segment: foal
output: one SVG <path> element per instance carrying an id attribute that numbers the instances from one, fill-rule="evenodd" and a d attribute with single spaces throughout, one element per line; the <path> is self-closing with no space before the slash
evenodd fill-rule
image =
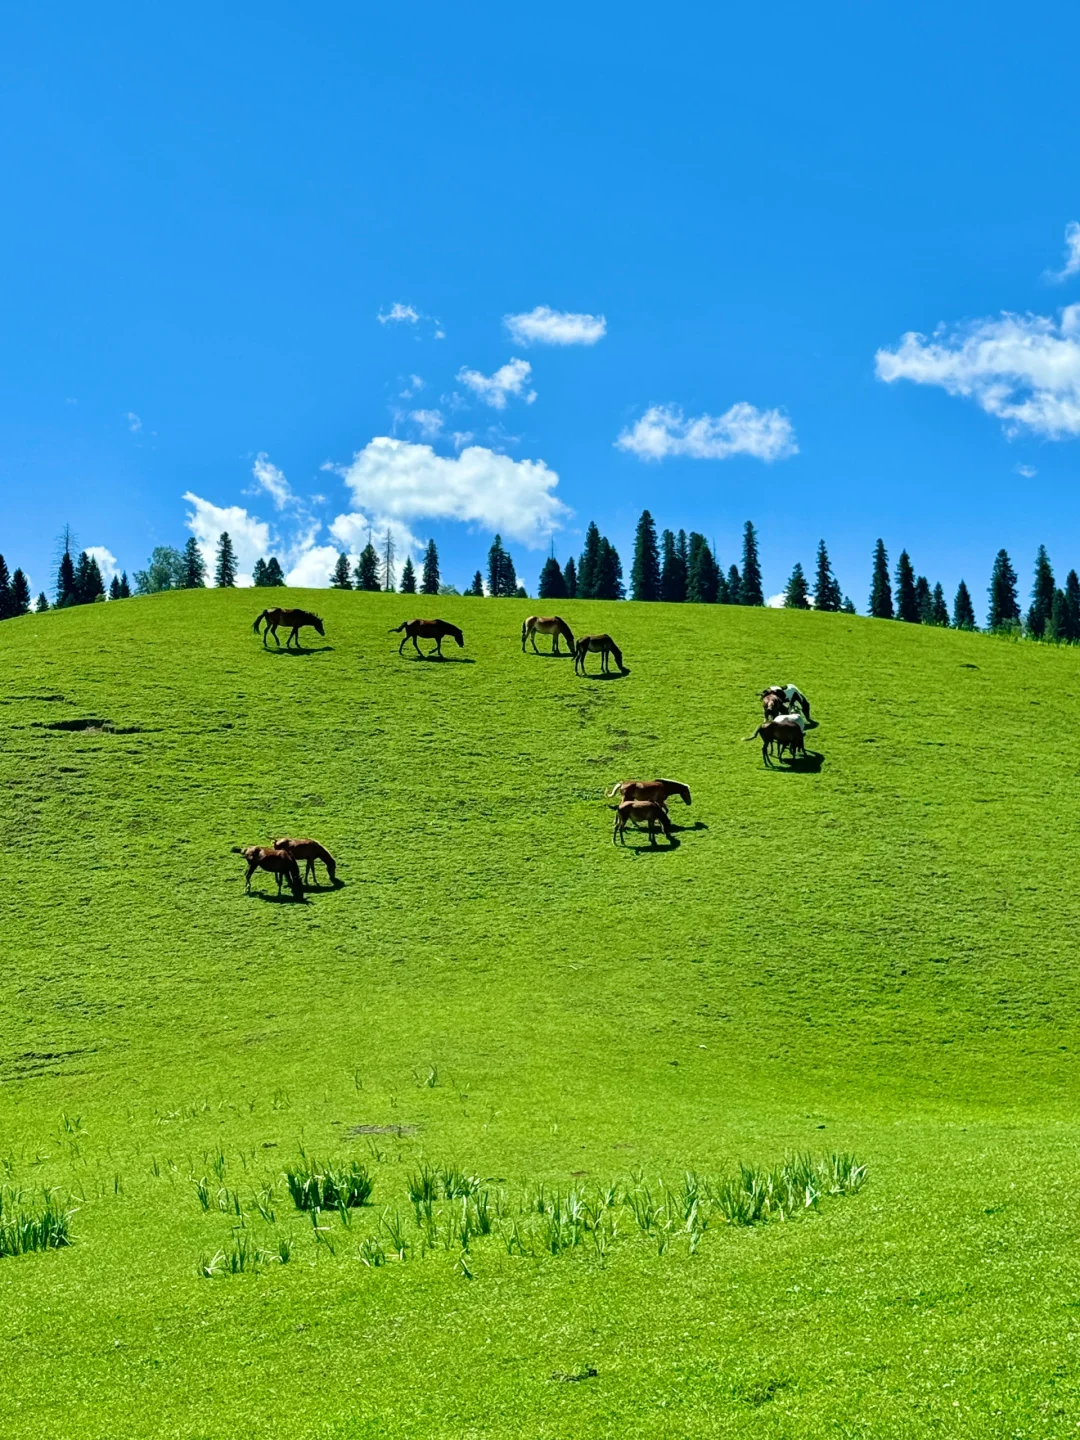
<path id="1" fill-rule="evenodd" d="M 287 881 L 295 898 L 303 899 L 303 888 L 297 863 L 288 851 L 276 848 L 252 846 L 246 848 L 232 847 L 232 853 L 242 854 L 248 863 L 245 891 L 250 894 L 252 877 L 257 869 L 262 869 L 274 874 L 277 882 L 277 893 L 280 898 L 283 878 Z"/>
<path id="2" fill-rule="evenodd" d="M 650 800 L 628 800 L 620 804 L 617 810 L 613 828 L 612 843 L 616 844 L 616 835 L 625 846 L 625 828 L 629 822 L 639 826 L 647 824 L 649 833 L 650 844 L 656 847 L 655 830 L 658 825 L 663 831 L 666 837 L 670 839 L 672 834 L 671 825 L 666 809 L 662 802 Z"/>

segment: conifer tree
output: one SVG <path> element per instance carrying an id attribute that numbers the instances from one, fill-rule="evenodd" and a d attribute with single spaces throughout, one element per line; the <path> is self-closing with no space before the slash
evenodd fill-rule
<path id="1" fill-rule="evenodd" d="M 731 604 L 728 578 L 724 574 L 722 569 L 717 563 L 717 594 L 716 599 L 718 604 Z"/>
<path id="2" fill-rule="evenodd" d="M 1055 587 L 1050 614 L 1045 624 L 1042 638 L 1046 641 L 1052 643 L 1065 643 L 1068 638 L 1068 604 L 1064 591 L 1059 588 Z"/>
<path id="3" fill-rule="evenodd" d="M 110 584 L 109 591 L 109 598 L 111 601 L 121 599 L 120 586 L 120 579 L 118 575 L 114 575 Z"/>
<path id="4" fill-rule="evenodd" d="M 237 563 L 234 548 L 228 532 L 222 532 L 219 538 L 216 560 L 215 577 L 215 585 L 219 588 L 235 588 L 237 573 Z"/>
<path id="5" fill-rule="evenodd" d="M 14 618 L 27 614 L 30 610 L 31 598 L 28 580 L 21 568 L 16 568 L 11 579 L 11 612 Z"/>
<path id="6" fill-rule="evenodd" d="M 800 562 L 796 562 L 785 590 L 784 603 L 785 608 L 810 609 L 809 596 L 809 588 Z"/>
<path id="7" fill-rule="evenodd" d="M 684 603 L 687 597 L 687 541 L 685 531 L 680 531 L 681 543 L 671 531 L 666 529 L 662 537 L 662 565 L 660 583 L 660 598 L 667 603 Z"/>
<path id="8" fill-rule="evenodd" d="M 756 533 L 753 523 L 746 521 L 744 529 L 742 574 L 739 592 L 739 603 L 748 606 L 764 606 L 764 599 Z"/>
<path id="9" fill-rule="evenodd" d="M 1065 638 L 1071 643 L 1077 643 L 1080 639 L 1080 580 L 1075 569 L 1068 573 L 1064 590 L 1066 603 L 1066 616 L 1067 630 Z"/>
<path id="10" fill-rule="evenodd" d="M 571 599 L 575 598 L 577 593 L 577 570 L 573 556 L 569 556 L 563 571 L 564 581 L 566 587 L 567 597 Z"/>
<path id="11" fill-rule="evenodd" d="M 254 565 L 252 575 L 252 583 L 255 588 L 263 588 L 267 586 L 267 565 L 264 558 L 259 557 Z"/>
<path id="12" fill-rule="evenodd" d="M 120 589 L 119 598 L 130 598 L 131 591 L 126 571 L 123 571 L 120 577 Z"/>
<path id="13" fill-rule="evenodd" d="M 104 599 L 105 590 L 97 560 L 86 551 L 82 551 L 75 569 L 74 604 L 92 604 L 100 598 Z"/>
<path id="14" fill-rule="evenodd" d="M 362 591 L 372 592 L 379 591 L 381 587 L 379 570 L 380 564 L 379 556 L 370 538 L 359 557 L 355 573 L 355 588 Z"/>
<path id="15" fill-rule="evenodd" d="M 849 615 L 855 615 L 857 612 L 853 601 L 845 595 L 840 608 L 842 613 Z"/>
<path id="16" fill-rule="evenodd" d="M 597 578 L 595 599 L 621 600 L 625 598 L 625 589 L 623 583 L 623 570 L 620 558 L 616 549 L 605 537 L 601 537 L 597 561 Z"/>
<path id="17" fill-rule="evenodd" d="M 70 550 L 66 547 L 61 555 L 58 567 L 55 595 L 57 607 L 69 606 L 76 603 L 76 586 L 75 565 Z"/>
<path id="18" fill-rule="evenodd" d="M 728 598 L 726 602 L 735 605 L 741 604 L 742 579 L 738 567 L 733 563 L 729 569 L 727 579 Z"/>
<path id="19" fill-rule="evenodd" d="M 430 539 L 427 546 L 423 564 L 420 590 L 423 595 L 437 595 L 439 591 L 439 583 L 440 577 L 438 552 L 434 540 Z"/>
<path id="20" fill-rule="evenodd" d="M 270 587 L 284 587 L 286 583 L 284 571 L 276 556 L 271 556 L 266 565 L 266 585 Z"/>
<path id="21" fill-rule="evenodd" d="M 821 539 L 817 551 L 814 596 L 814 608 L 820 611 L 835 612 L 840 610 L 842 598 L 839 585 L 832 572 L 825 541 Z"/>
<path id="22" fill-rule="evenodd" d="M 391 529 L 388 527 L 386 533 L 380 558 L 382 586 L 384 591 L 390 592 L 396 590 L 396 573 L 395 568 L 396 548 Z"/>
<path id="23" fill-rule="evenodd" d="M 331 588 L 344 590 L 353 588 L 352 574 L 348 555 L 344 552 L 340 552 L 337 558 L 334 569 L 329 578 Z"/>
<path id="24" fill-rule="evenodd" d="M 472 584 L 464 591 L 465 595 L 483 598 L 485 594 L 481 570 L 477 570 L 474 574 Z"/>
<path id="25" fill-rule="evenodd" d="M 640 516 L 635 537 L 634 557 L 631 572 L 631 596 L 635 601 L 655 601 L 661 598 L 661 571 L 655 524 L 650 512 L 646 508 Z M 672 549 L 674 543 L 671 531 L 664 534 L 671 541 Z"/>
<path id="26" fill-rule="evenodd" d="M 932 592 L 926 576 L 921 575 L 916 578 L 915 585 L 915 593 L 916 607 L 920 623 L 928 625 L 932 624 Z"/>
<path id="27" fill-rule="evenodd" d="M 417 583 L 415 570 L 411 556 L 407 556 L 402 572 L 400 587 L 400 594 L 415 594 L 417 589 Z"/>
<path id="28" fill-rule="evenodd" d="M 693 531 L 689 537 L 687 577 L 687 600 L 693 603 L 716 604 L 719 599 L 719 590 L 723 581 L 710 548 L 704 536 Z"/>
<path id="29" fill-rule="evenodd" d="M 0 554 L 0 621 L 9 618 L 13 615 L 11 587 L 11 577 L 6 563 L 2 554 Z"/>
<path id="30" fill-rule="evenodd" d="M 1020 613 L 1017 591 L 1017 576 L 1006 551 L 1003 547 L 996 556 L 989 588 L 989 601 L 988 628 L 992 631 L 1019 621 Z"/>
<path id="31" fill-rule="evenodd" d="M 1036 639 L 1042 638 L 1054 602 L 1055 580 L 1048 554 L 1044 545 L 1039 545 L 1036 559 L 1032 595 L 1032 604 L 1029 610 L 1027 619 L 1030 632 Z"/>
<path id="32" fill-rule="evenodd" d="M 517 589 L 517 579 L 511 556 L 502 544 L 501 535 L 496 534 L 488 555 L 488 594 L 496 598 L 513 598 Z"/>
<path id="33" fill-rule="evenodd" d="M 896 618 L 907 623 L 918 623 L 920 618 L 915 585 L 915 577 L 909 554 L 903 549 L 898 560 L 895 580 L 896 590 Z"/>
<path id="34" fill-rule="evenodd" d="M 873 562 L 872 585 L 869 603 L 869 613 L 873 618 L 894 619 L 893 599 L 889 576 L 888 559 L 883 541 L 879 538 L 876 544 Z"/>
<path id="35" fill-rule="evenodd" d="M 595 522 L 590 522 L 586 534 L 583 550 L 577 570 L 577 597 L 582 598 L 597 598 L 598 571 L 601 537 Z"/>
<path id="36" fill-rule="evenodd" d="M 958 630 L 972 631 L 977 628 L 971 596 L 965 581 L 961 579 L 955 596 L 953 610 L 953 626 Z"/>
<path id="37" fill-rule="evenodd" d="M 182 552 L 183 566 L 181 588 L 205 588 L 206 565 L 195 537 L 191 536 L 186 543 Z"/>
<path id="38" fill-rule="evenodd" d="M 538 598 L 549 599 L 560 599 L 567 598 L 567 592 L 565 578 L 558 561 L 554 555 L 550 555 L 545 562 L 539 578 L 538 593 Z"/>
<path id="39" fill-rule="evenodd" d="M 939 581 L 934 587 L 931 600 L 931 617 L 929 623 L 940 628 L 949 628 L 950 622 L 948 608 L 945 599 L 942 585 Z"/>
<path id="40" fill-rule="evenodd" d="M 35 607 L 35 613 L 44 613 L 50 609 L 49 602 L 45 592 L 40 592 Z"/>

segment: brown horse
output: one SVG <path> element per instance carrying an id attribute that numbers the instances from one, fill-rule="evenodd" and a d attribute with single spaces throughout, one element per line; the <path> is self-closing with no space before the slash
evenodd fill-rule
<path id="1" fill-rule="evenodd" d="M 618 806 L 613 826 L 612 843 L 616 843 L 617 836 L 625 846 L 625 829 L 628 823 L 648 826 L 650 844 L 656 846 L 655 831 L 657 826 L 662 829 L 666 837 L 670 839 L 672 833 L 670 821 L 664 803 L 651 800 L 626 800 Z"/>
<path id="2" fill-rule="evenodd" d="M 621 674 L 629 673 L 623 663 L 622 652 L 608 634 L 583 636 L 577 640 L 575 650 L 575 673 L 588 674 L 585 665 L 585 657 L 588 652 L 599 652 L 601 656 L 601 673 L 609 674 L 609 656 L 614 656 Z"/>
<path id="3" fill-rule="evenodd" d="M 316 840 L 309 838 L 282 837 L 273 842 L 274 850 L 286 851 L 298 861 L 303 859 L 305 863 L 304 881 L 314 883 L 316 878 L 315 861 L 320 859 L 325 867 L 331 884 L 336 884 L 336 863 L 333 856 Z"/>
<path id="4" fill-rule="evenodd" d="M 248 863 L 245 890 L 250 894 L 252 877 L 257 869 L 262 869 L 274 874 L 277 882 L 277 893 L 280 898 L 283 878 L 287 881 L 295 898 L 303 899 L 303 888 L 296 859 L 286 850 L 267 847 L 252 846 L 246 848 L 232 847 L 232 853 L 242 854 Z"/>
<path id="5" fill-rule="evenodd" d="M 622 782 L 614 786 L 606 797 L 610 798 L 620 792 L 622 800 L 646 800 L 666 804 L 667 799 L 673 795 L 678 795 L 688 807 L 691 803 L 691 795 L 689 787 L 683 783 L 670 780 L 659 779 L 647 782 Z"/>
<path id="6" fill-rule="evenodd" d="M 405 632 L 399 646 L 399 656 L 407 640 L 411 639 L 418 655 L 425 658 L 417 642 L 418 637 L 436 640 L 436 651 L 431 653 L 443 658 L 441 648 L 442 641 L 447 635 L 456 640 L 459 647 L 464 647 L 463 632 L 457 627 L 440 619 L 429 620 L 415 619 L 392 628 L 388 633 L 396 633 Z"/>
<path id="7" fill-rule="evenodd" d="M 263 635 L 263 642 L 265 647 L 267 635 L 272 634 L 279 649 L 280 643 L 277 632 L 280 625 L 291 629 L 286 641 L 287 649 L 294 640 L 299 650 L 299 631 L 302 627 L 309 626 L 314 628 L 321 637 L 325 634 L 321 618 L 309 612 L 297 609 L 270 608 L 263 611 L 256 620 L 253 627 L 255 633 L 259 633 L 260 625 L 264 618 L 267 623 Z"/>
<path id="8" fill-rule="evenodd" d="M 560 655 L 559 642 L 560 636 L 566 639 L 569 652 L 573 654 L 575 642 L 569 625 L 559 616 L 545 617 L 531 616 L 523 622 L 521 636 L 522 651 L 525 651 L 526 637 L 530 638 L 534 652 L 539 653 L 535 639 L 536 633 L 552 636 L 552 654 Z"/>
<path id="9" fill-rule="evenodd" d="M 749 737 L 745 737 L 747 742 L 761 737 L 763 761 L 767 767 L 771 764 L 768 753 L 770 745 L 775 743 L 781 759 L 785 748 L 790 749 L 792 763 L 800 752 L 806 759 L 803 718 L 801 716 L 787 715 L 764 723 Z"/>

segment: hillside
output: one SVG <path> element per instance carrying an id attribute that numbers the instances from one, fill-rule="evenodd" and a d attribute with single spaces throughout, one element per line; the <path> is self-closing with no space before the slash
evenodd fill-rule
<path id="1" fill-rule="evenodd" d="M 0 1259 L 4 1407 L 20 1436 L 432 1436 L 1053 1434 L 1080 1423 L 1075 1363 L 1078 1020 L 1077 760 L 1067 724 L 1080 692 L 1076 652 L 830 614 L 569 602 L 560 608 L 575 630 L 611 630 L 631 673 L 605 682 L 519 648 L 528 603 L 289 591 L 327 622 L 299 656 L 268 652 L 250 628 L 267 592 L 171 593 L 0 625 L 0 778 L 7 835 L 0 892 L 0 1178 L 32 1200 L 53 1185 L 75 1213 L 71 1248 Z M 459 1166 L 499 1192 L 707 1177 L 801 1153 L 853 1152 L 869 1169 L 864 1189 L 789 1223 L 708 1227 L 696 1247 L 624 1224 L 606 1251 L 518 1254 L 497 1236 L 373 1265 L 362 1243 L 398 1211 L 412 1222 L 406 1182 L 422 1163 Z M 605 787 L 660 773 L 692 785 L 676 848 L 612 847 Z M 278 904 L 268 875 L 245 897 L 240 846 L 286 834 L 314 834 L 337 856 L 342 886 Z M 751 743 L 761 685 L 790 679 L 813 699 L 820 770 L 767 770 Z M 369 1166 L 374 1203 L 314 1230 L 279 1178 L 301 1152 Z M 204 1278 L 198 1262 L 234 1246 L 238 1215 L 201 1207 L 193 1180 L 244 1198 L 246 1230 L 268 1249 L 290 1235 L 290 1263 Z M 399 656 L 389 625 L 432 609 L 465 628 L 466 648 L 441 665 Z M 274 1186 L 273 1223 L 245 1198 Z"/>

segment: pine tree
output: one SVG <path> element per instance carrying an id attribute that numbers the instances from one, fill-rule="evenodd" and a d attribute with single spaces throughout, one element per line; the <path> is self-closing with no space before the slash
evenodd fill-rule
<path id="1" fill-rule="evenodd" d="M 815 609 L 828 612 L 836 612 L 840 610 L 842 601 L 840 587 L 832 572 L 825 541 L 821 539 L 817 551 L 814 602 Z"/>
<path id="2" fill-rule="evenodd" d="M 915 600 L 920 623 L 928 625 L 932 624 L 932 592 L 926 576 L 921 575 L 916 578 L 915 585 Z"/>
<path id="3" fill-rule="evenodd" d="M 739 603 L 748 606 L 764 606 L 764 599 L 756 533 L 753 523 L 747 521 L 744 528 L 742 575 L 739 592 Z"/>
<path id="4" fill-rule="evenodd" d="M 1047 551 L 1044 545 L 1039 545 L 1036 557 L 1032 595 L 1032 604 L 1029 610 L 1027 619 L 1030 632 L 1037 639 L 1042 638 L 1053 605 L 1056 586 L 1053 572 Z"/>
<path id="5" fill-rule="evenodd" d="M 680 531 L 682 546 L 670 530 L 664 530 L 662 538 L 662 565 L 660 583 L 660 598 L 667 603 L 684 603 L 687 597 L 687 563 L 686 556 L 687 544 L 685 531 Z"/>
<path id="6" fill-rule="evenodd" d="M 872 585 L 869 603 L 869 613 L 873 618 L 894 619 L 893 599 L 889 576 L 888 559 L 883 541 L 879 538 L 876 544 L 873 562 Z"/>
<path id="7" fill-rule="evenodd" d="M 853 615 L 857 614 L 856 608 L 853 601 L 848 596 L 844 596 L 840 608 L 842 613 L 849 615 Z"/>
<path id="8" fill-rule="evenodd" d="M 334 569 L 329 578 L 331 588 L 344 589 L 353 589 L 353 584 L 351 570 L 348 555 L 342 551 L 338 556 Z"/>
<path id="9" fill-rule="evenodd" d="M 577 570 L 573 556 L 569 556 L 563 571 L 564 579 L 568 598 L 572 599 L 576 597 L 578 585 L 577 578 Z"/>
<path id="10" fill-rule="evenodd" d="M 434 540 L 430 539 L 426 549 L 423 565 L 420 590 L 423 595 L 437 595 L 439 591 L 439 583 L 440 577 L 438 552 Z"/>
<path id="11" fill-rule="evenodd" d="M 716 604 L 719 598 L 719 587 L 723 582 L 710 548 L 703 535 L 693 531 L 689 538 L 687 576 L 687 600 L 693 603 Z"/>
<path id="12" fill-rule="evenodd" d="M 281 565 L 276 556 L 271 556 L 266 565 L 266 585 L 270 587 L 284 587 L 286 583 L 285 575 Z"/>
<path id="13" fill-rule="evenodd" d="M 597 571 L 596 598 L 601 599 L 620 600 L 625 598 L 625 589 L 623 583 L 623 568 L 617 551 L 605 537 L 601 537 L 597 563 Z"/>
<path id="14" fill-rule="evenodd" d="M 111 601 L 117 600 L 121 598 L 120 587 L 120 579 L 118 575 L 114 575 L 109 588 L 109 597 Z"/>
<path id="15" fill-rule="evenodd" d="M 717 594 L 716 599 L 718 604 L 731 604 L 728 578 L 724 574 L 721 568 L 717 564 Z"/>
<path id="16" fill-rule="evenodd" d="M 1065 590 L 1067 627 L 1066 639 L 1071 643 L 1077 643 L 1080 639 L 1080 578 L 1074 568 L 1069 573 L 1066 580 Z"/>
<path id="17" fill-rule="evenodd" d="M 934 587 L 931 602 L 931 617 L 929 623 L 939 628 L 949 628 L 950 622 L 948 609 L 945 599 L 942 585 L 939 581 Z"/>
<path id="18" fill-rule="evenodd" d="M 734 564 L 729 567 L 727 578 L 727 584 L 728 598 L 726 603 L 736 605 L 741 604 L 742 579 L 738 567 Z"/>
<path id="19" fill-rule="evenodd" d="M 972 631 L 977 628 L 971 596 L 965 581 L 961 579 L 955 596 L 953 610 L 953 626 L 958 630 Z"/>
<path id="20" fill-rule="evenodd" d="M 898 560 L 895 580 L 896 588 L 896 618 L 907 623 L 918 623 L 920 618 L 916 593 L 914 572 L 908 553 L 903 549 Z"/>
<path id="21" fill-rule="evenodd" d="M 1068 603 L 1064 591 L 1055 587 L 1050 614 L 1046 622 L 1043 633 L 1043 639 L 1051 643 L 1065 643 L 1068 638 Z"/>
<path id="22" fill-rule="evenodd" d="M 501 539 L 501 535 L 497 533 L 489 549 L 488 558 L 488 581 L 487 586 L 488 594 L 495 599 L 504 596 L 504 578 L 505 574 L 504 563 L 505 553 Z"/>
<path id="23" fill-rule="evenodd" d="M 70 550 L 65 548 L 60 558 L 57 575 L 55 594 L 57 607 L 69 606 L 76 603 L 76 589 L 75 566 Z"/>
<path id="24" fill-rule="evenodd" d="M 1006 551 L 1003 547 L 996 556 L 989 588 L 989 605 L 988 628 L 992 631 L 1019 621 L 1020 613 L 1017 591 L 1017 576 Z"/>
<path id="25" fill-rule="evenodd" d="M 30 613 L 31 596 L 28 580 L 21 568 L 17 568 L 13 573 L 11 581 L 11 608 L 13 617 L 17 617 Z"/>
<path id="26" fill-rule="evenodd" d="M 182 552 L 183 562 L 183 577 L 180 588 L 205 588 L 206 565 L 196 539 L 193 535 L 187 541 Z"/>
<path id="27" fill-rule="evenodd" d="M 255 588 L 264 588 L 268 585 L 267 576 L 267 565 L 265 559 L 261 557 L 256 561 L 252 574 L 252 583 Z"/>
<path id="28" fill-rule="evenodd" d="M 809 589 L 801 563 L 796 561 L 785 590 L 784 603 L 785 608 L 810 609 L 809 596 Z"/>
<path id="29" fill-rule="evenodd" d="M 400 594 L 415 594 L 417 589 L 417 583 L 415 570 L 411 556 L 407 556 L 402 572 L 400 587 Z"/>
<path id="30" fill-rule="evenodd" d="M 638 601 L 655 601 L 661 598 L 661 572 L 655 523 L 648 509 L 641 513 L 636 532 L 633 563 L 631 573 L 631 597 Z M 670 543 L 673 554 L 674 539 L 670 531 L 665 531 L 665 539 Z"/>
<path id="31" fill-rule="evenodd" d="M 545 562 L 539 578 L 538 591 L 538 598 L 545 599 L 562 599 L 567 598 L 567 589 L 564 575 L 559 563 L 554 555 L 550 555 Z"/>
<path id="32" fill-rule="evenodd" d="M 12 604 L 11 585 L 11 577 L 6 563 L 2 554 L 0 554 L 0 621 L 11 617 L 14 613 Z"/>
<path id="33" fill-rule="evenodd" d="M 45 593 L 41 592 L 38 597 L 35 607 L 35 613 L 44 613 L 50 609 L 49 601 Z"/>
<path id="34" fill-rule="evenodd" d="M 471 586 L 466 589 L 465 594 L 479 598 L 483 598 L 485 594 L 481 570 L 477 570 L 474 574 L 473 580 Z"/>
<path id="35" fill-rule="evenodd" d="M 97 560 L 86 551 L 82 551 L 75 569 L 74 604 L 88 604 L 104 598 L 105 590 Z"/>
<path id="36" fill-rule="evenodd" d="M 228 532 L 222 532 L 219 538 L 216 561 L 215 578 L 215 585 L 219 588 L 235 588 L 237 573 L 237 563 L 234 549 Z"/>
<path id="37" fill-rule="evenodd" d="M 598 569 L 601 541 L 600 533 L 594 521 L 589 523 L 586 534 L 583 550 L 577 570 L 577 598 L 597 598 Z"/>
<path id="38" fill-rule="evenodd" d="M 121 573 L 120 579 L 119 598 L 130 598 L 131 591 L 126 571 Z"/>
<path id="39" fill-rule="evenodd" d="M 362 591 L 373 592 L 381 590 L 380 577 L 380 558 L 370 538 L 360 555 L 355 572 L 355 588 Z"/>

